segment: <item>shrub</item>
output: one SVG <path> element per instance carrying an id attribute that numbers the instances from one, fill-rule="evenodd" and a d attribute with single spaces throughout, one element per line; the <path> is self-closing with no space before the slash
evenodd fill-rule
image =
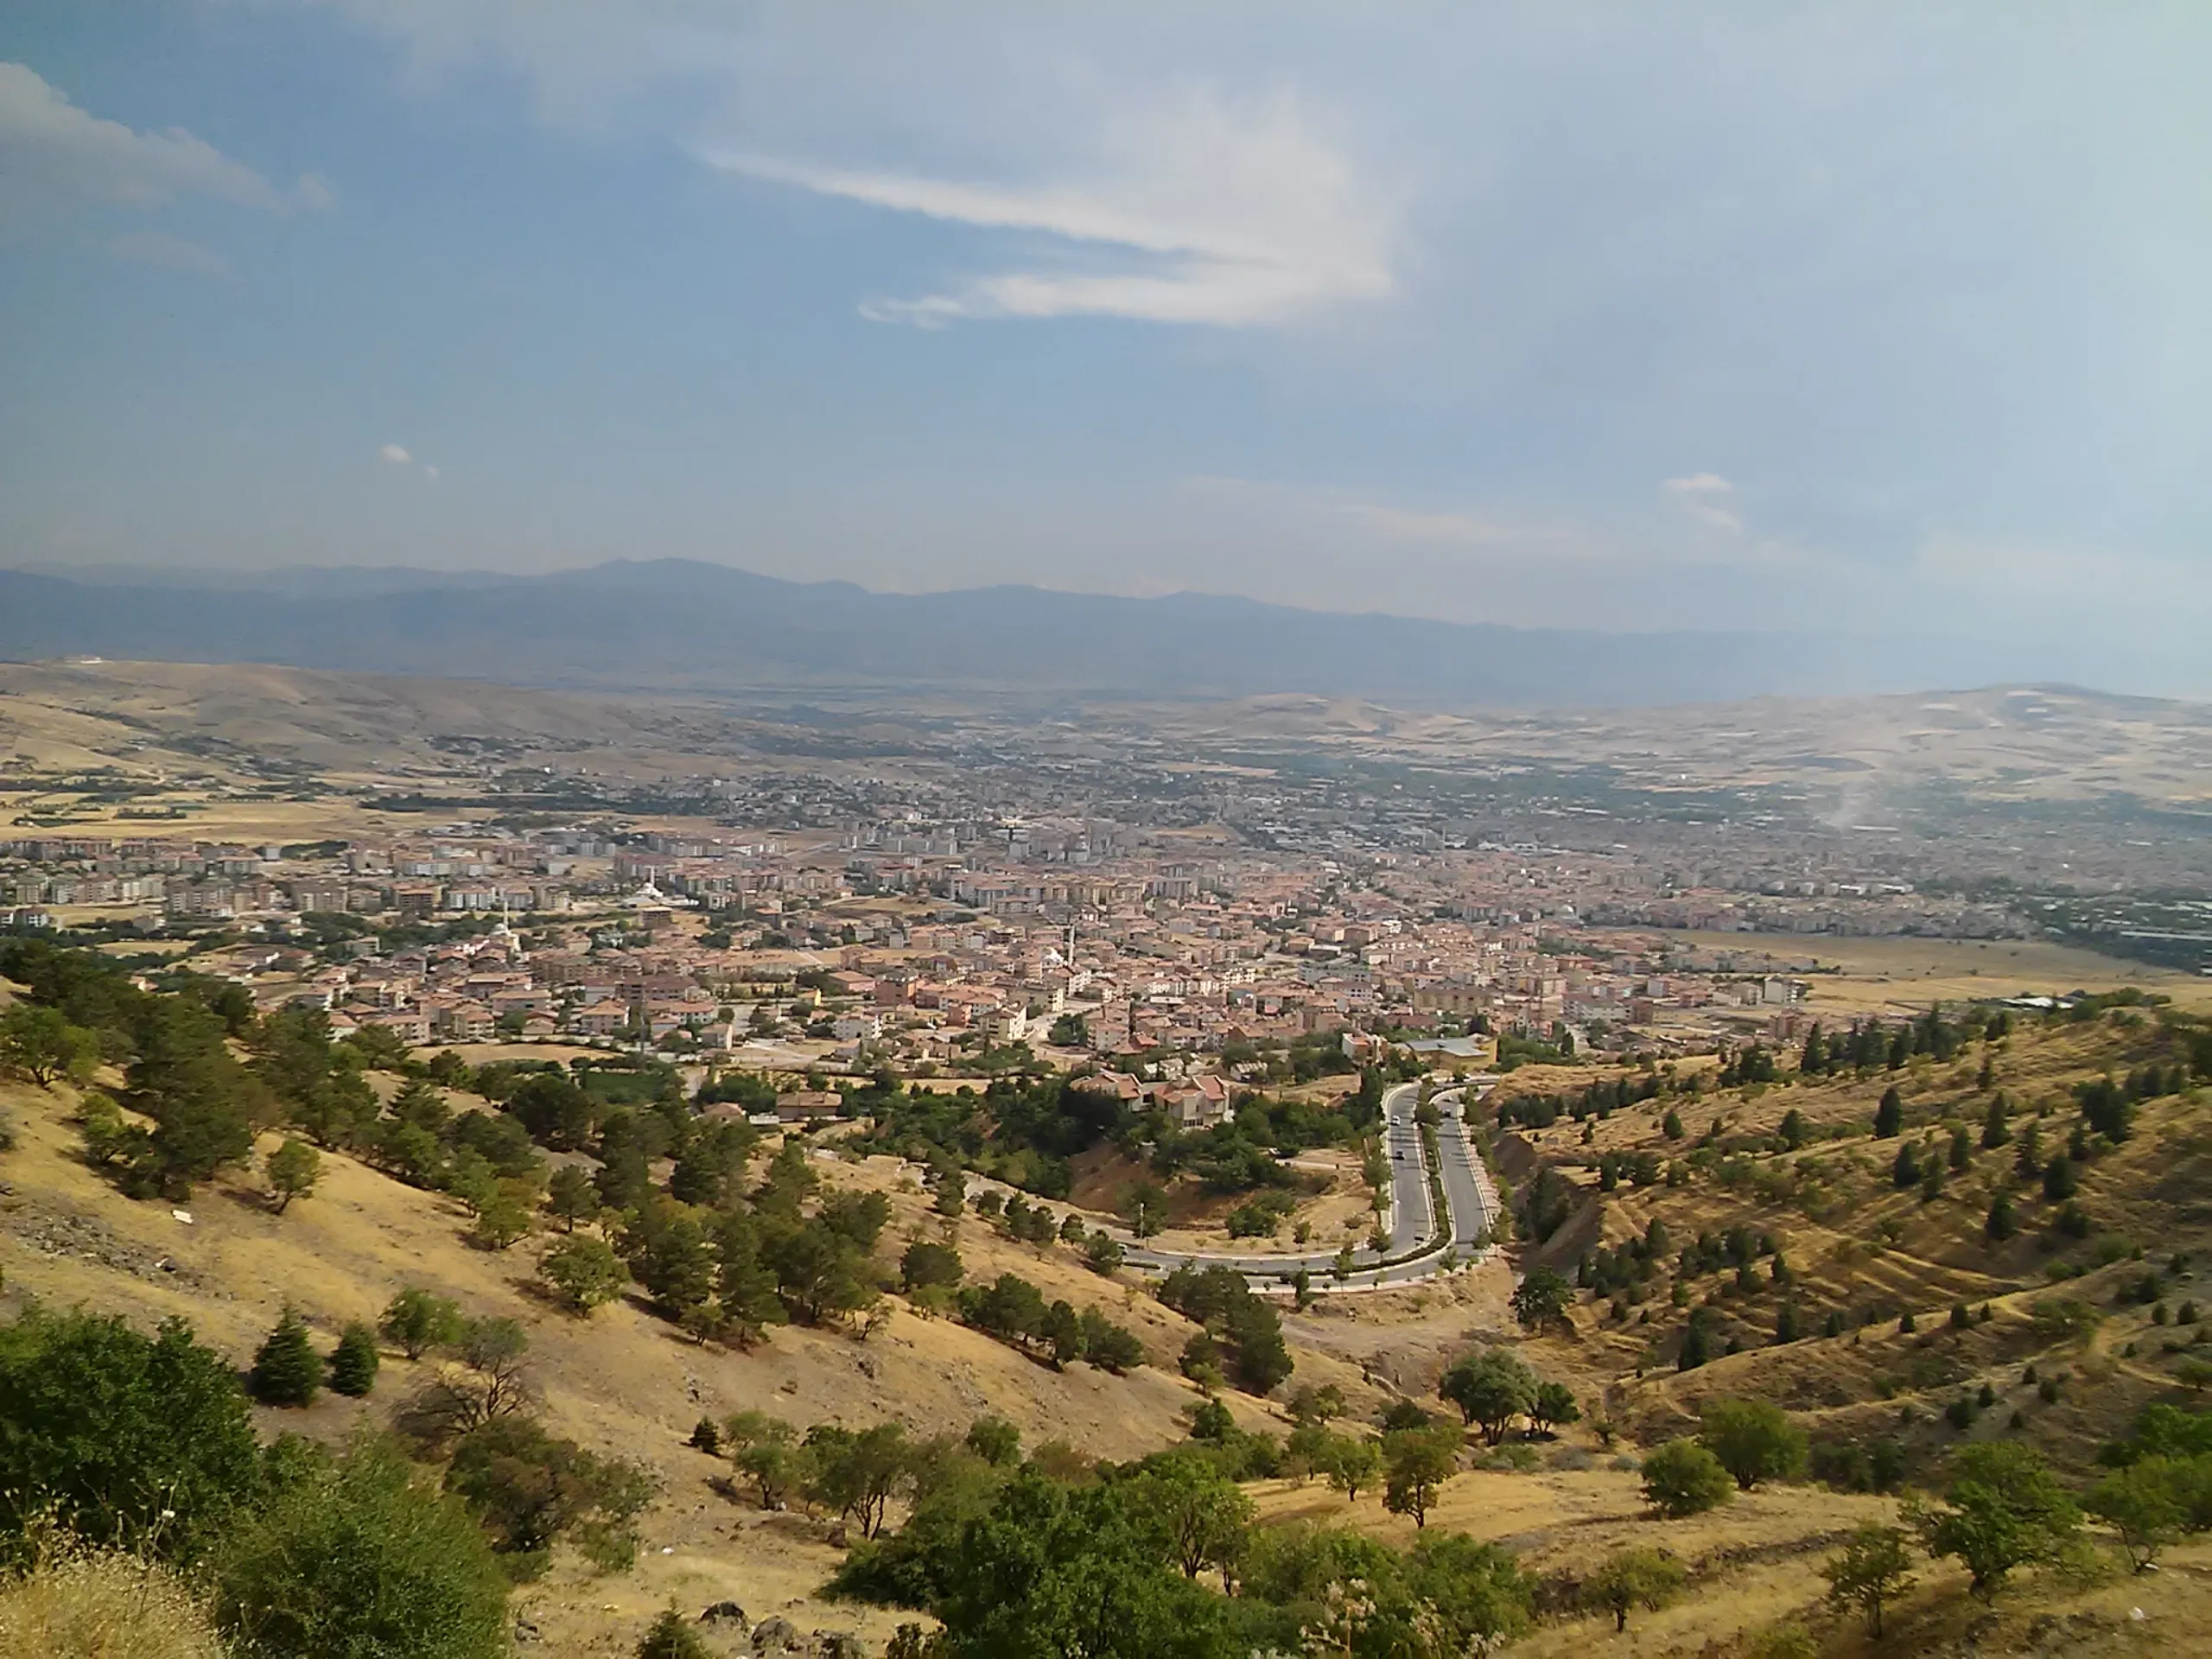
<path id="1" fill-rule="evenodd" d="M 1680 1518 L 1709 1510 L 1729 1499 L 1732 1481 L 1727 1471 L 1713 1452 L 1694 1440 L 1677 1438 L 1644 1457 L 1641 1465 L 1644 1497 L 1664 1517 Z"/>
<path id="2" fill-rule="evenodd" d="M 198 1344 L 182 1321 L 167 1321 L 152 1338 L 134 1332 L 120 1319 L 31 1309 L 0 1332 L 0 1535 L 19 1544 L 34 1516 L 43 1516 L 96 1544 L 156 1540 L 162 1554 L 188 1559 L 198 1553 L 230 1508 L 251 1494 L 257 1479 L 257 1456 L 246 1402 L 222 1357 Z"/>
<path id="3" fill-rule="evenodd" d="M 1913 1583 L 1905 1535 L 1898 1529 L 1870 1523 L 1856 1529 L 1844 1549 L 1820 1569 L 1830 1585 L 1827 1599 L 1837 1607 L 1855 1606 L 1862 1614 L 1869 1637 L 1881 1637 L 1883 1605 L 1902 1595 Z"/>
<path id="4" fill-rule="evenodd" d="M 641 1465 L 594 1457 L 572 1442 L 552 1435 L 527 1416 L 512 1414 L 480 1424 L 460 1440 L 444 1479 L 447 1491 L 466 1500 L 481 1519 L 497 1552 L 538 1557 L 558 1538 L 576 1531 L 588 1547 L 627 1539 L 627 1528 L 656 1491 L 652 1476 Z"/>
<path id="5" fill-rule="evenodd" d="M 288 1482 L 255 1517 L 226 1541 L 216 1567 L 220 1622 L 245 1651 L 290 1656 L 407 1656 L 409 1659 L 490 1659 L 506 1651 L 506 1586 L 480 1530 L 458 1503 L 440 1499 L 421 1485 L 404 1458 L 386 1442 L 364 1440 L 340 1459 L 313 1466 Z"/>

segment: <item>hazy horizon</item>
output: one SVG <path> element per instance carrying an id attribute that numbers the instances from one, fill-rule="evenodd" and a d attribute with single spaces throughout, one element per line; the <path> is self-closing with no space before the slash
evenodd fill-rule
<path id="1" fill-rule="evenodd" d="M 2190 71 L 2212 54 L 2212 12 L 2148 9 L 2082 22 L 2012 7 L 1379 5 L 1030 10 L 649 0 L 524 6 L 486 0 L 135 0 L 111 9 L 27 0 L 0 22 L 0 330 L 14 372 L 0 397 L 0 563 L 16 569 L 407 568 L 523 574 L 671 556 L 908 594 L 1012 583 L 1111 595 L 1213 593 L 1320 610 L 1561 628 L 1919 634 L 2123 650 L 2142 683 L 2195 685 L 2196 639 L 2212 609 L 2202 292 L 2212 279 L 2212 118 Z"/>

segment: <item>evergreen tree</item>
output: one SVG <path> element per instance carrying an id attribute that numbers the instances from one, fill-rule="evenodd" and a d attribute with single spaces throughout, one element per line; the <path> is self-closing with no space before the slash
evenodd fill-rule
<path id="1" fill-rule="evenodd" d="M 1919 1182 L 1923 1173 L 1914 1143 L 1905 1142 L 1900 1146 L 1892 1167 L 1892 1185 L 1901 1190 L 1911 1187 Z"/>
<path id="2" fill-rule="evenodd" d="M 1968 1133 L 1962 1126 L 1955 1129 L 1950 1139 L 1948 1154 L 1948 1165 L 1955 1172 L 1966 1170 L 1971 1166 L 1973 1147 Z"/>
<path id="3" fill-rule="evenodd" d="M 374 1332 L 365 1325 L 357 1322 L 347 1325 L 329 1362 L 328 1385 L 337 1393 L 356 1398 L 367 1396 L 372 1389 L 380 1361 Z"/>
<path id="4" fill-rule="evenodd" d="M 287 1305 L 278 1322 L 258 1351 L 250 1376 L 254 1396 L 268 1405 L 301 1407 L 311 1404 L 319 1390 L 322 1365 L 313 1348 L 307 1326 L 296 1310 Z"/>
<path id="5" fill-rule="evenodd" d="M 637 1659 L 709 1659 L 709 1652 L 701 1638 L 673 1606 L 664 1609 L 652 1625 L 636 1649 Z"/>
<path id="6" fill-rule="evenodd" d="M 2010 1196 L 2000 1192 L 1993 1202 L 1985 1225 L 1986 1236 L 1993 1242 L 2002 1243 L 2013 1236 L 2018 1230 L 2013 1206 Z"/>
<path id="7" fill-rule="evenodd" d="M 1825 1072 L 1828 1065 L 1828 1052 L 1820 1023 L 1816 1021 L 1812 1027 L 1805 1040 L 1800 1063 L 1800 1071 L 1808 1077 Z"/>
<path id="8" fill-rule="evenodd" d="M 1903 1116 L 1902 1100 L 1898 1090 L 1893 1085 L 1885 1090 L 1879 1101 L 1874 1122 L 1874 1135 L 1877 1139 L 1893 1138 L 1900 1133 Z"/>
<path id="9" fill-rule="evenodd" d="M 1993 1096 L 1986 1111 L 1980 1141 L 1983 1149 L 1995 1149 L 2009 1142 L 2012 1137 L 2007 1119 L 2007 1103 L 2004 1095 L 2000 1092 Z"/>

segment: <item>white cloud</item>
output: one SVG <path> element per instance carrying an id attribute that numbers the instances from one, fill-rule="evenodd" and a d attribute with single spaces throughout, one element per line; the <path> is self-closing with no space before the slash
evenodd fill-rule
<path id="1" fill-rule="evenodd" d="M 1395 208 L 1338 147 L 1316 130 L 1296 98 L 1287 92 L 1239 105 L 1198 87 L 1174 99 L 1121 112 L 1105 121 L 1090 160 L 1057 181 L 1027 184 L 975 183 L 900 173 L 837 168 L 745 152 L 709 151 L 704 159 L 728 171 L 864 204 L 984 229 L 1033 232 L 1082 246 L 1093 258 L 1070 269 L 1063 256 L 971 278 L 946 291 L 863 306 L 870 317 L 933 324 L 957 318 L 1110 315 L 1146 321 L 1233 326 L 1286 324 L 1330 305 L 1387 297 L 1394 291 Z"/>
<path id="2" fill-rule="evenodd" d="M 10 197 L 60 196 L 139 206 L 156 205 L 181 195 L 206 196 L 259 209 L 330 207 L 330 187 L 315 175 L 306 175 L 294 190 L 281 190 L 259 173 L 181 129 L 144 132 L 83 111 L 25 64 L 0 61 L 0 207 Z"/>
<path id="3" fill-rule="evenodd" d="M 388 442 L 383 445 L 378 452 L 382 459 L 390 463 L 404 466 L 411 462 L 412 457 L 409 450 L 398 444 Z"/>
<path id="4" fill-rule="evenodd" d="M 1726 480 L 1710 472 L 1663 480 L 1662 494 L 1700 525 L 1733 536 L 1742 534 L 1745 525 L 1732 503 L 1736 487 Z"/>
<path id="5" fill-rule="evenodd" d="M 37 197 L 84 199 L 143 208 L 177 197 L 210 197 L 248 208 L 330 208 L 330 184 L 309 172 L 288 191 L 176 125 L 162 133 L 143 133 L 79 108 L 28 64 L 0 63 L 0 210 Z"/>

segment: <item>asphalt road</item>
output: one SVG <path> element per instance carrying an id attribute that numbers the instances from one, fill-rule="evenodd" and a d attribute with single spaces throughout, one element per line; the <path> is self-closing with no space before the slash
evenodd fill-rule
<path id="1" fill-rule="evenodd" d="M 1131 1266 L 1165 1272 L 1187 1263 L 1227 1267 L 1243 1274 L 1258 1287 L 1288 1282 L 1302 1266 L 1318 1288 L 1362 1288 L 1413 1282 L 1437 1275 L 1448 1258 L 1462 1262 L 1486 1231 L 1490 1219 L 1489 1186 L 1459 1116 L 1460 1092 L 1453 1090 L 1436 1097 L 1442 1116 L 1437 1135 L 1447 1213 L 1441 1229 L 1433 1212 L 1427 1158 L 1415 1116 L 1420 1085 L 1408 1083 L 1385 1091 L 1385 1148 L 1391 1159 L 1393 1213 L 1389 1249 L 1382 1258 L 1364 1244 L 1353 1251 L 1354 1271 L 1346 1281 L 1335 1278 L 1336 1253 L 1177 1253 L 1155 1250 L 1125 1238 L 1125 1258 Z"/>

